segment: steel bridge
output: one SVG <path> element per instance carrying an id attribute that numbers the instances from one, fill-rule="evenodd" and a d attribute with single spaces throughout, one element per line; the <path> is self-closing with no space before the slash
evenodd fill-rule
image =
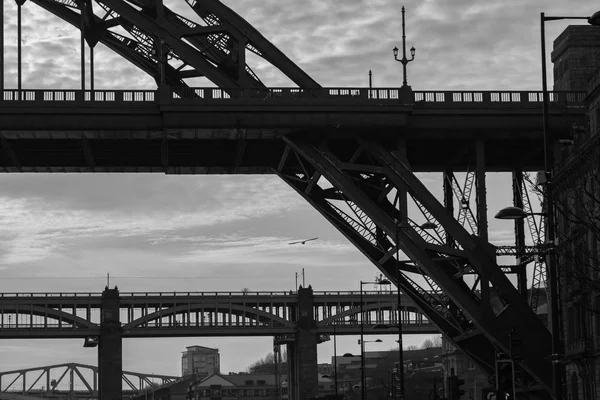
<path id="1" fill-rule="evenodd" d="M 12 400 L 25 399 L 21 396 L 31 396 L 29 398 L 81 398 L 98 399 L 98 367 L 76 363 L 59 364 L 0 372 L 0 399 Z M 122 371 L 122 385 L 127 389 L 123 389 L 123 398 L 128 398 L 133 395 L 137 395 L 148 389 L 153 390 L 162 385 L 177 381 L 181 377 L 163 375 L 140 373 L 128 371 Z"/>
<path id="2" fill-rule="evenodd" d="M 293 336 L 296 332 L 299 312 L 298 292 L 219 292 L 119 293 L 119 320 L 121 324 L 123 338 L 163 337 L 232 336 Z M 0 293 L 0 339 L 29 338 L 84 338 L 101 336 L 101 311 L 103 307 L 103 295 L 98 293 Z M 397 293 L 364 291 L 362 309 L 359 292 L 314 292 L 312 310 L 317 335 L 324 337 L 329 334 L 344 335 L 358 335 L 364 320 L 364 329 L 373 334 L 392 334 L 398 331 L 390 328 L 398 325 Z M 404 332 L 408 334 L 438 333 L 437 327 L 423 315 L 412 300 L 404 296 L 401 300 L 400 314 Z"/>
<path id="3" fill-rule="evenodd" d="M 517 384 L 534 398 L 549 399 L 551 390 L 550 333 L 535 313 L 537 298 L 527 298 L 527 266 L 534 258 L 525 244 L 523 223 L 515 224 L 515 247 L 496 249 L 488 240 L 486 171 L 512 172 L 515 205 L 530 207 L 522 172 L 542 169 L 543 162 L 541 93 L 515 90 L 485 91 L 413 91 L 409 89 L 323 88 L 239 15 L 218 0 L 185 0 L 198 23 L 153 0 L 18 0 L 18 37 L 21 37 L 21 8 L 36 5 L 81 31 L 82 49 L 89 45 L 90 63 L 88 76 L 82 52 L 81 90 L 31 90 L 22 88 L 21 40 L 17 48 L 18 88 L 0 87 L 0 170 L 7 172 L 154 172 L 174 174 L 221 174 L 266 173 L 278 175 L 332 224 L 413 301 L 419 311 L 483 369 L 492 375 L 497 351 L 509 353 L 509 335 L 512 331 L 522 338 L 522 374 Z M 93 57 L 96 44 L 101 43 L 156 79 L 157 90 L 95 90 Z M 549 133 L 554 144 L 585 123 L 584 93 L 555 92 L 551 94 Z M 110 335 L 120 329 L 119 295 L 108 293 L 110 314 L 103 309 L 100 352 L 120 351 L 120 335 Z M 288 77 L 297 88 L 267 88 L 247 62 L 247 53 L 257 54 Z M 310 368 L 299 368 L 291 399 L 300 400 L 316 390 L 316 376 Z M 423 171 L 443 173 L 444 199 L 436 199 L 414 173 Z M 314 319 L 299 314 L 296 337 L 301 343 L 314 343 Z M 545 270 L 543 263 L 535 262 L 533 289 L 544 288 Z M 192 88 L 185 82 L 192 77 L 207 77 L 216 87 Z M 498 265 L 496 254 L 516 255 L 516 263 L 508 267 Z M 529 221 L 535 237 L 543 242 L 543 231 L 533 219 Z M 312 365 L 312 360 L 298 350 L 297 365 Z M 99 366 L 111 381 L 121 379 L 107 366 Z M 422 221 L 434 223 L 435 230 L 422 230 Z M 456 171 L 467 172 L 464 184 L 456 178 Z M 106 398 L 121 397 L 106 386 Z M 507 274 L 517 275 L 516 287 Z"/>

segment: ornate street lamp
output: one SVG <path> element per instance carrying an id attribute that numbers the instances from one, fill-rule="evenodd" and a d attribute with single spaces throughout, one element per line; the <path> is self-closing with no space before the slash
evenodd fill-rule
<path id="1" fill-rule="evenodd" d="M 407 59 L 406 54 L 406 47 L 405 24 L 405 8 L 403 5 L 401 10 L 402 14 L 402 58 L 398 60 L 398 55 L 399 49 L 396 47 L 394 47 L 393 52 L 394 57 L 396 61 L 402 63 L 403 69 L 403 87 L 407 87 L 407 69 L 406 67 L 408 63 L 414 60 L 415 56 L 416 49 L 413 47 L 410 48 L 411 59 Z"/>

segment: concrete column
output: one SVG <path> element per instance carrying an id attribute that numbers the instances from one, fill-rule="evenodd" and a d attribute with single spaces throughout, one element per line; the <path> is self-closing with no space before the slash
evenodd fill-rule
<path id="1" fill-rule="evenodd" d="M 297 379 L 297 400 L 304 400 L 315 399 L 318 395 L 317 345 L 317 327 L 313 312 L 313 292 L 310 286 L 307 288 L 300 288 L 298 291 L 298 313 L 295 349 L 295 363 Z"/>
<path id="2" fill-rule="evenodd" d="M 118 289 L 108 289 L 107 286 L 102 295 L 102 300 L 100 334 L 98 349 L 98 364 L 99 386 L 98 398 L 102 400 L 122 400 L 122 333 L 119 315 L 120 307 L 120 301 Z"/>

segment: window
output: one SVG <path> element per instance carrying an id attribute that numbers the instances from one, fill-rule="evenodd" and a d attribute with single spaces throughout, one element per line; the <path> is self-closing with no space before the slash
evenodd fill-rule
<path id="1" fill-rule="evenodd" d="M 467 366 L 468 370 L 474 370 L 475 368 L 475 364 L 472 359 L 468 359 L 467 362 Z"/>

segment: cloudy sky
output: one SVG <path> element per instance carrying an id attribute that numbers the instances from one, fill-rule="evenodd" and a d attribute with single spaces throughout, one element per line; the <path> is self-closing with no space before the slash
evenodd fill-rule
<path id="1" fill-rule="evenodd" d="M 122 291 L 234 291 L 247 287 L 253 290 L 293 290 L 295 274 L 305 268 L 306 280 L 317 290 L 357 290 L 359 281 L 373 279 L 377 272 L 344 238 L 277 178 L 266 176 L 61 175 L 0 175 L 0 291 L 102 291 L 108 272 Z M 539 12 L 544 11 L 551 15 L 588 15 L 596 11 L 579 3 L 554 0 L 532 1 L 421 0 L 407 2 L 407 43 L 417 48 L 417 59 L 409 65 L 409 83 L 416 89 L 499 89 L 536 90 L 540 88 Z M 367 87 L 370 68 L 375 87 L 399 87 L 402 81 L 401 65 L 393 60 L 391 48 L 401 45 L 401 2 L 389 0 L 225 0 L 226 4 L 239 13 L 323 86 Z M 23 88 L 80 88 L 78 32 L 28 1 L 23 8 Z M 223 371 L 239 371 L 271 350 L 271 338 L 241 339 L 232 338 L 186 339 L 125 341 L 124 369 L 169 374 L 180 373 L 180 351 L 195 344 L 221 348 Z M 80 341 L 13 341 L 0 341 L 0 370 L 69 362 L 96 363 L 95 351 L 82 348 Z M 96 89 L 154 88 L 153 80 L 101 46 L 96 49 Z M 5 0 L 5 87 L 16 87 L 16 5 Z M 509 203 L 508 177 L 489 174 L 490 212 Z M 252 67 L 268 86 L 286 86 L 290 83 L 271 67 L 260 62 Z M 512 227 L 491 220 L 492 241 L 506 244 Z M 191 19 L 195 19 L 184 0 L 169 0 L 167 6 Z M 358 352 L 355 338 L 339 340 L 339 352 Z M 549 44 L 568 24 L 557 21 L 548 25 Z M 432 190 L 439 195 L 441 182 L 437 175 L 424 176 Z M 331 343 L 319 346 L 319 360 L 324 363 L 332 354 Z M 320 239 L 303 246 L 288 246 L 287 241 L 316 236 Z M 380 346 L 368 349 L 388 349 L 394 345 L 394 338 L 388 336 Z M 406 344 L 420 344 L 426 337 L 406 337 Z"/>

